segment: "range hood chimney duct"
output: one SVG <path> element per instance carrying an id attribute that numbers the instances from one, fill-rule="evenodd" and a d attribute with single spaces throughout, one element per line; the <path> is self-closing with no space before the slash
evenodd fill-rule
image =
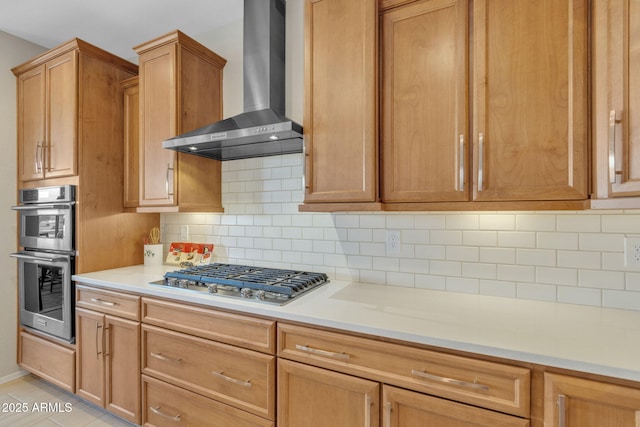
<path id="1" fill-rule="evenodd" d="M 222 160 L 228 160 L 268 156 L 302 152 L 302 126 L 285 117 L 285 15 L 286 5 L 284 0 L 244 0 L 243 58 L 244 108 L 243 113 L 183 134 L 163 142 L 163 147 L 177 151 Z"/>

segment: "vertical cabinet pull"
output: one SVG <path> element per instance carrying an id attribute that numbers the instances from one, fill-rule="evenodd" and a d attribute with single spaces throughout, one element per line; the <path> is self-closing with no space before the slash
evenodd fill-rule
<path id="1" fill-rule="evenodd" d="M 369 394 L 365 394 L 365 417 L 364 426 L 367 427 L 371 427 L 371 407 L 372 403 L 371 398 Z"/>
<path id="2" fill-rule="evenodd" d="M 478 140 L 479 140 L 478 151 L 478 176 L 477 187 L 478 191 L 483 191 L 483 159 L 484 133 L 479 133 Z"/>
<path id="3" fill-rule="evenodd" d="M 100 322 L 96 321 L 95 340 L 96 356 L 97 360 L 99 360 L 102 353 L 102 349 L 100 347 L 100 343 L 102 343 L 101 335 L 101 330 L 103 326 Z"/>
<path id="4" fill-rule="evenodd" d="M 176 422 L 181 422 L 181 416 L 182 415 L 178 414 L 174 416 L 163 413 L 160 406 L 155 406 L 157 407 L 150 406 L 149 409 L 154 413 L 166 419 Z"/>
<path id="5" fill-rule="evenodd" d="M 621 123 L 621 120 L 616 120 L 616 110 L 609 110 L 609 131 L 608 152 L 609 174 L 609 182 L 614 185 L 616 182 L 615 146 L 616 138 L 616 124 Z"/>
<path id="6" fill-rule="evenodd" d="M 465 180 L 464 166 L 465 168 L 464 159 L 465 155 L 464 154 L 464 135 L 460 134 L 459 137 L 459 191 L 464 191 L 465 185 L 464 178 Z"/>
<path id="7" fill-rule="evenodd" d="M 384 423 L 383 427 L 391 427 L 392 404 L 391 402 L 387 402 L 385 403 L 384 414 Z"/>
<path id="8" fill-rule="evenodd" d="M 558 397 L 557 401 L 558 407 L 558 427 L 566 427 L 566 405 L 565 407 L 566 396 L 561 394 Z"/>
<path id="9" fill-rule="evenodd" d="M 167 195 L 167 199 L 175 194 L 168 189 L 170 189 L 169 180 L 169 176 L 174 170 L 175 169 L 171 167 L 170 163 L 167 164 L 166 177 L 165 186 Z M 175 176 L 174 174 L 174 178 L 175 180 Z"/>
<path id="10" fill-rule="evenodd" d="M 37 144 L 35 148 L 35 171 L 36 173 L 40 173 L 40 164 L 39 160 L 41 151 L 41 143 L 39 142 L 37 142 Z"/>

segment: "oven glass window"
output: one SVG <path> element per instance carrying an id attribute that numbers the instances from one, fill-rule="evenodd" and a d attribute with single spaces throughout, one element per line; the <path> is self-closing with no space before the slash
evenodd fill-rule
<path id="1" fill-rule="evenodd" d="M 64 238 L 65 226 L 65 215 L 27 215 L 24 217 L 25 223 L 25 227 L 24 232 L 27 237 L 41 238 L 58 239 Z"/>
<path id="2" fill-rule="evenodd" d="M 64 269 L 61 267 L 43 265 L 36 263 L 24 263 L 24 299 L 25 309 L 30 312 L 40 314 L 58 320 L 63 320 L 63 279 Z"/>

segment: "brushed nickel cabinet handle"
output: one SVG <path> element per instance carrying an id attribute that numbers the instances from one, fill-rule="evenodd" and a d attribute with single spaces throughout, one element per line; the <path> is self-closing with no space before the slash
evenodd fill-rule
<path id="1" fill-rule="evenodd" d="M 387 402 L 385 403 L 384 414 L 384 422 L 383 427 L 391 427 L 392 404 L 391 402 Z"/>
<path id="2" fill-rule="evenodd" d="M 300 345 L 296 344 L 296 349 L 312 354 L 344 360 L 350 360 L 350 355 L 345 353 L 339 353 L 318 349 L 310 347 L 306 345 Z"/>
<path id="3" fill-rule="evenodd" d="M 178 364 L 182 364 L 183 362 L 181 358 L 172 358 L 165 356 L 161 353 L 150 352 L 150 356 L 151 356 L 162 361 L 170 362 Z"/>
<path id="4" fill-rule="evenodd" d="M 99 360 L 102 353 L 102 349 L 99 347 L 99 343 L 102 341 L 99 336 L 100 335 L 100 331 L 103 326 L 99 321 L 96 321 L 95 339 L 96 359 Z"/>
<path id="5" fill-rule="evenodd" d="M 615 110 L 610 110 L 609 115 L 609 132 L 608 151 L 609 173 L 609 181 L 612 185 L 616 183 L 615 147 L 616 137 L 616 125 L 622 121 L 616 119 L 617 114 Z"/>
<path id="6" fill-rule="evenodd" d="M 170 172 L 173 172 L 174 170 L 168 162 L 167 166 L 165 183 L 165 187 L 167 195 L 167 198 L 174 195 L 174 193 L 169 191 L 170 186 L 169 185 L 169 178 Z M 175 180 L 175 175 L 174 178 Z"/>
<path id="7" fill-rule="evenodd" d="M 39 160 L 41 148 L 41 143 L 38 141 L 35 148 L 35 171 L 36 173 L 40 173 L 40 165 Z"/>
<path id="8" fill-rule="evenodd" d="M 465 168 L 464 159 L 464 135 L 460 134 L 459 137 L 459 191 L 464 191 L 465 184 L 464 179 L 465 179 L 465 175 L 464 166 Z"/>
<path id="9" fill-rule="evenodd" d="M 103 305 L 113 307 L 117 305 L 117 303 L 115 302 L 111 302 L 96 298 L 91 298 L 91 302 L 97 303 Z"/>
<path id="10" fill-rule="evenodd" d="M 364 426 L 367 427 L 371 427 L 371 407 L 372 403 L 371 398 L 369 394 L 365 394 L 365 413 Z"/>
<path id="11" fill-rule="evenodd" d="M 566 425 L 566 408 L 565 404 L 566 396 L 561 394 L 558 397 L 557 401 L 558 407 L 558 427 L 565 427 Z"/>
<path id="12" fill-rule="evenodd" d="M 479 142 L 478 149 L 478 191 L 483 191 L 483 180 L 484 178 L 483 173 L 483 155 L 484 137 L 484 133 L 480 133 L 478 138 Z"/>
<path id="13" fill-rule="evenodd" d="M 222 379 L 229 382 L 246 387 L 252 387 L 252 384 L 250 380 L 241 380 L 224 375 L 224 371 L 219 372 L 213 371 L 210 373 L 214 376 Z"/>
<path id="14" fill-rule="evenodd" d="M 410 374 L 421 378 L 454 385 L 480 390 L 489 391 L 490 387 L 486 385 L 480 384 L 474 381 L 473 383 L 468 382 L 440 376 L 427 373 L 427 372 L 412 369 Z"/>
<path id="15" fill-rule="evenodd" d="M 182 415 L 178 414 L 174 416 L 163 413 L 160 406 L 155 406 L 157 407 L 150 406 L 149 409 L 154 413 L 166 419 L 177 422 L 181 422 L 181 416 Z"/>

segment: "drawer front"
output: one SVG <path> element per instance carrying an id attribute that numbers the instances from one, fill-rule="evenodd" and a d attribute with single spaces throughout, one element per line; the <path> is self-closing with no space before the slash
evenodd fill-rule
<path id="1" fill-rule="evenodd" d="M 132 295 L 89 287 L 78 284 L 76 286 L 76 306 L 132 320 L 140 321 L 140 297 Z"/>
<path id="2" fill-rule="evenodd" d="M 75 393 L 75 351 L 48 341 L 25 332 L 21 331 L 19 335 L 19 347 L 18 362 L 20 367 L 39 376 L 72 393 Z"/>
<path id="3" fill-rule="evenodd" d="M 429 394 L 440 396 L 449 399 L 528 418 L 530 411 L 530 373 L 529 369 L 457 356 L 359 337 L 354 337 L 338 333 L 284 324 L 278 324 L 278 355 L 285 358 L 340 371 Z"/>
<path id="4" fill-rule="evenodd" d="M 275 321 L 259 319 L 246 316 L 178 303 L 164 301 L 146 298 L 142 298 L 143 322 L 173 330 L 201 337 L 271 354 L 275 354 Z"/>
<path id="5" fill-rule="evenodd" d="M 157 328 L 152 326 L 143 325 L 143 372 L 152 376 L 266 418 L 275 419 L 275 356 L 267 355 L 261 353 Z"/>
<path id="6" fill-rule="evenodd" d="M 142 379 L 143 397 L 143 422 L 144 426 L 172 427 L 177 425 L 191 427 L 189 426 L 199 427 L 203 426 L 216 427 L 274 427 L 275 423 L 185 390 L 143 375 Z"/>

